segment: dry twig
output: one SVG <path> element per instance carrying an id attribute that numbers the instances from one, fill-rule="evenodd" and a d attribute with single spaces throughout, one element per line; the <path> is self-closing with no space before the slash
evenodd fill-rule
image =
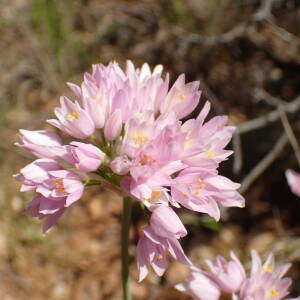
<path id="1" fill-rule="evenodd" d="M 297 139 L 295 135 L 288 119 L 286 113 L 283 108 L 281 104 L 280 106 L 279 104 L 278 109 L 283 126 L 288 138 L 291 145 L 294 151 L 299 167 L 300 167 L 300 150 L 299 145 L 297 141 Z"/>
<path id="2" fill-rule="evenodd" d="M 237 127 L 236 133 L 242 134 L 250 131 L 258 129 L 278 120 L 280 118 L 280 114 L 278 110 L 278 109 L 275 110 L 261 117 L 245 122 L 241 124 Z M 300 94 L 299 96 L 289 103 L 282 106 L 282 109 L 287 113 L 293 113 L 299 110 L 300 108 Z"/>

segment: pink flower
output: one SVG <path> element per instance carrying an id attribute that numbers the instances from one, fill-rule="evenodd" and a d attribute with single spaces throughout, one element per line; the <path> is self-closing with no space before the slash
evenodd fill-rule
<path id="1" fill-rule="evenodd" d="M 223 257 L 219 256 L 215 263 L 208 260 L 206 261 L 210 269 L 210 272 L 205 272 L 195 266 L 191 266 L 192 276 L 188 277 L 186 283 L 177 285 L 176 288 L 198 299 L 203 299 L 203 297 L 214 297 L 219 298 L 220 292 L 224 292 L 224 297 L 228 298 L 226 294 L 231 294 L 232 299 L 237 300 L 278 300 L 282 299 L 289 294 L 288 289 L 292 282 L 290 278 L 283 278 L 291 264 L 285 264 L 275 269 L 275 264 L 273 254 L 269 255 L 263 265 L 256 251 L 252 250 L 251 254 L 252 258 L 251 271 L 250 277 L 247 278 L 243 267 L 237 257 L 231 252 L 232 261 L 226 261 Z"/>
<path id="2" fill-rule="evenodd" d="M 137 264 L 139 272 L 139 281 L 141 281 L 147 276 L 148 272 L 148 264 L 150 264 L 158 276 L 162 276 L 164 274 L 166 267 L 166 251 L 168 251 L 175 260 L 179 262 L 184 264 L 191 265 L 191 263 L 185 255 L 183 250 L 180 244 L 176 238 L 165 238 L 160 236 L 155 233 L 152 227 L 145 227 L 144 230 L 144 236 L 140 238 L 137 247 Z"/>
<path id="3" fill-rule="evenodd" d="M 239 299 L 242 300 L 252 299 L 255 300 L 279 300 L 285 297 L 289 293 L 288 289 L 292 282 L 290 278 L 282 278 L 291 266 L 290 264 L 285 264 L 275 269 L 274 263 L 274 259 L 272 254 L 269 255 L 265 263 L 263 265 L 257 253 L 254 249 L 251 253 L 252 257 L 251 273 L 251 277 L 245 281 L 241 289 Z"/>
<path id="4" fill-rule="evenodd" d="M 172 111 L 176 112 L 178 116 L 178 119 L 182 119 L 188 115 L 194 110 L 198 103 L 201 94 L 198 90 L 199 86 L 199 82 L 195 81 L 187 84 L 185 84 L 185 74 L 180 75 L 167 95 L 162 101 L 160 106 L 160 110 L 161 114 L 163 114 Z"/>
<path id="5" fill-rule="evenodd" d="M 175 286 L 176 289 L 182 292 L 191 296 L 196 299 L 201 300 L 217 300 L 221 297 L 221 292 L 217 284 L 202 272 L 200 271 L 194 271 L 187 279 L 185 283 L 180 283 L 176 285 Z"/>
<path id="6" fill-rule="evenodd" d="M 210 269 L 211 273 L 209 277 L 217 283 L 221 290 L 227 293 L 234 293 L 239 291 L 242 285 L 246 278 L 246 275 L 243 267 L 238 259 L 232 251 L 230 254 L 232 261 L 225 260 L 222 256 L 218 256 L 215 263 L 209 260 L 205 260 Z"/>
<path id="7" fill-rule="evenodd" d="M 122 110 L 118 109 L 114 111 L 108 119 L 105 125 L 104 132 L 104 133 L 106 140 L 111 141 L 115 140 L 120 134 L 122 129 L 122 124 L 121 111 Z"/>
<path id="8" fill-rule="evenodd" d="M 38 159 L 21 169 L 19 174 L 14 175 L 15 178 L 24 183 L 21 187 L 21 192 L 23 192 L 36 189 L 38 186 L 47 180 L 49 180 L 51 176 L 50 176 L 49 172 L 52 171 L 60 170 L 61 168 L 57 162 L 55 160 L 51 159 Z"/>
<path id="9" fill-rule="evenodd" d="M 78 102 L 74 103 L 65 97 L 60 97 L 61 108 L 56 108 L 55 113 L 58 119 L 59 120 L 53 119 L 47 121 L 47 122 L 63 131 L 68 134 L 76 138 L 80 139 L 84 139 L 91 136 L 94 133 L 95 129 L 94 123 L 87 112 L 81 108 Z"/>
<path id="10" fill-rule="evenodd" d="M 27 214 L 33 217 L 37 217 L 40 219 L 44 219 L 42 218 L 48 217 L 48 218 L 43 227 L 43 231 L 45 234 L 49 232 L 53 225 L 55 225 L 64 212 L 66 208 L 65 207 L 65 202 L 66 198 L 62 198 L 61 200 L 46 198 L 41 195 L 39 195 L 33 199 L 28 205 Z"/>
<path id="11" fill-rule="evenodd" d="M 30 131 L 21 129 L 19 137 L 21 138 L 22 144 L 16 142 L 16 145 L 25 149 L 29 151 L 34 155 L 41 158 L 56 158 L 63 150 L 62 143 L 60 137 L 55 133 L 42 130 L 36 131 Z"/>
<path id="12" fill-rule="evenodd" d="M 128 173 L 130 169 L 131 165 L 131 161 L 129 159 L 126 155 L 116 157 L 110 164 L 110 167 L 114 173 L 118 174 L 119 175 L 124 175 Z"/>
<path id="13" fill-rule="evenodd" d="M 226 126 L 228 118 L 224 116 L 217 116 L 205 123 L 211 105 L 207 102 L 197 118 L 183 122 L 182 119 L 188 116 L 198 104 L 200 99 L 199 82 L 186 83 L 184 74 L 180 75 L 169 89 L 169 75 L 162 76 L 163 67 L 159 64 L 152 71 L 147 63 L 136 69 L 132 62 L 128 61 L 124 72 L 115 61 L 105 66 L 101 64 L 93 65 L 91 73 L 85 73 L 83 81 L 80 85 L 67 83 L 79 102 L 73 102 L 64 96 L 60 98 L 61 106 L 55 109 L 56 119 L 48 120 L 48 122 L 70 136 L 79 139 L 90 139 L 94 144 L 79 143 L 75 141 L 64 147 L 57 135 L 43 131 L 33 132 L 23 131 L 21 137 L 24 147 L 40 158 L 24 168 L 15 177 L 23 183 L 21 191 L 34 190 L 41 194 L 31 202 L 29 210 L 30 214 L 39 218 L 48 217 L 45 227 L 50 228 L 64 212 L 65 208 L 80 198 L 83 192 L 82 180 L 77 173 L 65 170 L 52 158 L 62 159 L 82 172 L 94 172 L 110 184 L 119 185 L 125 193 L 144 204 L 152 213 L 150 221 L 151 226 L 146 228 L 137 248 L 141 281 L 147 275 L 149 263 L 160 276 L 165 270 L 167 250 L 175 260 L 190 265 L 177 239 L 187 235 L 186 229 L 170 205 L 178 207 L 180 204 L 190 209 L 208 214 L 218 220 L 220 216 L 219 206 L 244 206 L 244 199 L 237 191 L 239 185 L 218 174 L 219 163 L 226 159 L 233 152 L 225 149 L 232 136 L 235 127 Z M 220 292 L 213 281 L 202 274 L 198 275 L 205 284 L 212 300 L 217 299 Z M 234 277 L 238 286 L 236 261 L 230 263 L 230 274 L 225 276 L 226 270 L 222 268 L 223 276 L 221 281 L 224 287 Z"/>
<path id="14" fill-rule="evenodd" d="M 151 226 L 154 232 L 159 236 L 167 238 L 174 238 L 178 239 L 187 235 L 187 232 L 184 226 L 181 221 L 177 215 L 170 207 L 162 205 L 159 205 L 153 209 L 150 221 Z"/>
<path id="15" fill-rule="evenodd" d="M 75 166 L 79 171 L 84 172 L 91 172 L 96 171 L 101 164 L 105 160 L 106 156 L 105 153 L 98 148 L 91 144 L 87 144 L 78 142 L 73 142 L 68 146 L 66 146 L 66 151 L 62 157 L 64 159 L 70 164 Z"/>
<path id="16" fill-rule="evenodd" d="M 21 191 L 35 190 L 37 192 L 41 194 L 46 198 L 48 198 L 60 200 L 65 199 L 65 207 L 70 206 L 74 202 L 78 200 L 82 195 L 84 188 L 80 177 L 75 173 L 70 171 L 62 170 L 58 164 L 54 160 L 48 159 L 39 159 L 24 167 L 26 168 L 21 169 L 19 174 L 15 175 L 16 179 L 23 182 L 21 189 Z"/>
<path id="17" fill-rule="evenodd" d="M 292 170 L 288 169 L 285 173 L 288 183 L 292 191 L 295 195 L 300 196 L 300 174 Z"/>
<path id="18" fill-rule="evenodd" d="M 206 102 L 197 119 L 190 119 L 182 125 L 182 131 L 186 133 L 184 145 L 184 150 L 182 153 L 181 158 L 183 161 L 191 166 L 201 166 L 208 161 L 212 161 L 216 163 L 219 163 L 225 160 L 228 156 L 232 154 L 232 151 L 224 149 L 231 139 L 235 128 L 231 126 L 225 126 L 228 119 L 226 116 L 218 116 L 205 123 L 204 122 L 210 108 L 210 103 Z"/>
<path id="19" fill-rule="evenodd" d="M 220 211 L 218 205 L 221 205 L 227 207 L 233 206 L 240 207 L 244 207 L 244 199 L 236 190 L 240 185 L 231 181 L 227 178 L 219 175 L 217 175 L 217 171 L 212 169 L 204 171 L 197 168 L 187 168 L 178 174 L 175 180 L 178 184 L 172 185 L 171 190 L 172 196 L 175 201 L 192 210 L 206 213 L 217 220 L 220 218 Z"/>

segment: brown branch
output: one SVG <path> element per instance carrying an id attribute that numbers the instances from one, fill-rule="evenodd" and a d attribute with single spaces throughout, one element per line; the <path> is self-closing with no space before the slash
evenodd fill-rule
<path id="1" fill-rule="evenodd" d="M 299 167 L 300 165 L 300 148 L 296 137 L 291 126 L 286 113 L 284 109 L 284 104 L 287 104 L 284 101 L 271 95 L 266 91 L 262 89 L 257 89 L 255 93 L 255 97 L 258 99 L 262 99 L 267 103 L 271 105 L 276 106 L 283 126 L 286 133 L 289 141 L 294 151 Z"/>
<path id="2" fill-rule="evenodd" d="M 275 110 L 261 117 L 245 122 L 241 124 L 237 127 L 236 133 L 242 134 L 250 131 L 258 129 L 278 120 L 280 118 L 280 114 L 278 110 L 278 109 Z M 287 113 L 293 113 L 300 109 L 300 95 L 293 100 L 293 101 L 286 104 L 282 106 L 282 109 Z"/>
<path id="3" fill-rule="evenodd" d="M 278 112 L 279 110 L 281 120 L 285 131 L 289 141 L 294 151 L 299 167 L 300 167 L 300 150 L 298 142 L 296 137 L 291 126 L 285 111 L 284 110 L 281 104 L 278 107 Z"/>
<path id="4" fill-rule="evenodd" d="M 243 162 L 243 155 L 242 151 L 241 138 L 239 133 L 237 133 L 233 135 L 232 143 L 234 152 L 233 171 L 234 174 L 239 174 L 242 168 Z"/>
<path id="5" fill-rule="evenodd" d="M 180 57 L 185 53 L 190 43 L 199 44 L 207 46 L 212 46 L 229 43 L 237 39 L 245 36 L 247 32 L 251 27 L 257 23 L 262 23 L 270 27 L 275 34 L 282 39 L 287 42 L 295 42 L 298 46 L 300 43 L 300 39 L 296 36 L 276 24 L 274 20 L 275 19 L 272 13 L 272 8 L 275 0 L 263 0 L 260 6 L 257 10 L 248 20 L 241 23 L 235 27 L 228 31 L 224 33 L 217 36 L 206 36 L 199 34 L 186 32 L 182 29 L 178 27 L 174 27 L 171 29 L 175 35 L 178 35 L 181 40 L 176 54 Z"/>

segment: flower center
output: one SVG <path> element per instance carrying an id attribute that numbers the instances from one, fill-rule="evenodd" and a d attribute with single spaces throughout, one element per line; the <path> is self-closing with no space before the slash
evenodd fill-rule
<path id="1" fill-rule="evenodd" d="M 190 138 L 189 137 L 185 137 L 184 144 L 184 148 L 188 148 L 192 145 L 190 143 Z"/>
<path id="2" fill-rule="evenodd" d="M 183 91 L 180 87 L 179 89 L 177 89 L 179 100 L 180 101 L 184 100 L 186 97 L 183 93 Z"/>
<path id="3" fill-rule="evenodd" d="M 57 179 L 56 181 L 55 179 L 55 187 L 58 192 L 59 193 L 63 193 L 65 192 L 64 189 L 63 183 L 61 179 Z"/>
<path id="4" fill-rule="evenodd" d="M 194 192 L 195 197 L 196 196 L 200 196 L 202 191 L 206 186 L 203 182 L 203 179 L 202 178 L 198 178 L 197 181 L 197 183 L 193 184 L 189 184 L 190 190 L 191 188 Z"/>
<path id="5" fill-rule="evenodd" d="M 77 119 L 79 118 L 79 116 L 77 112 L 72 112 L 71 114 L 67 114 L 66 118 L 70 120 Z"/>
<path id="6" fill-rule="evenodd" d="M 279 295 L 278 291 L 275 289 L 271 289 L 273 290 L 270 290 L 266 292 L 266 297 L 269 297 L 273 299 L 276 299 Z"/>
<path id="7" fill-rule="evenodd" d="M 163 257 L 160 253 L 159 256 L 158 254 L 156 258 L 157 260 L 158 261 L 159 261 L 163 259 Z"/>
<path id="8" fill-rule="evenodd" d="M 151 157 L 146 154 L 142 154 L 141 156 L 140 154 L 140 160 L 138 164 L 138 166 L 142 166 L 156 162 L 157 161 L 151 158 Z"/>
<path id="9" fill-rule="evenodd" d="M 149 140 L 148 139 L 146 136 L 139 134 L 133 134 L 132 137 L 133 143 L 134 141 L 134 145 L 136 148 L 140 148 L 142 145 L 144 143 Z"/>
<path id="10" fill-rule="evenodd" d="M 262 269 L 263 272 L 272 272 L 273 270 L 272 266 L 269 264 L 270 265 L 263 266 Z"/>
<path id="11" fill-rule="evenodd" d="M 161 194 L 161 191 L 153 191 L 151 195 L 150 201 L 152 202 L 156 202 L 159 198 Z"/>

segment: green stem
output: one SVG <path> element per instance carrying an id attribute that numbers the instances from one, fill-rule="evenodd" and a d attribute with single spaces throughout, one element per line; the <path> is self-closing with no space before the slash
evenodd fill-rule
<path id="1" fill-rule="evenodd" d="M 122 274 L 123 296 L 123 300 L 131 300 L 130 287 L 129 265 L 129 256 L 128 252 L 129 240 L 129 233 L 131 217 L 132 203 L 132 201 L 130 197 L 124 197 L 123 200 L 123 206 L 122 227 L 122 236 L 121 240 L 122 254 Z"/>

